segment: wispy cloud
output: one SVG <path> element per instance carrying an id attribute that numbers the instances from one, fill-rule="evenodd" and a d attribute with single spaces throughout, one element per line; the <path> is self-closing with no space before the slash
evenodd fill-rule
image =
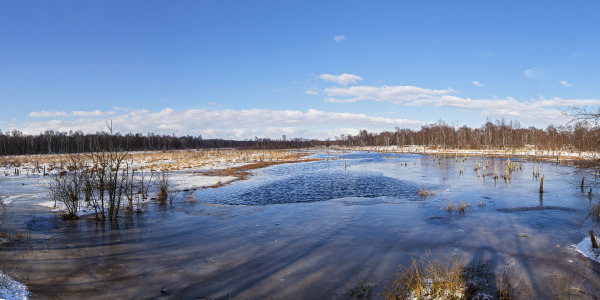
<path id="1" fill-rule="evenodd" d="M 93 111 L 73 111 L 71 115 L 73 116 L 88 117 L 98 117 L 103 116 L 115 114 L 114 113 L 113 111 L 105 112 L 104 112 L 100 110 L 95 110 Z"/>
<path id="2" fill-rule="evenodd" d="M 531 78 L 532 76 L 532 71 L 533 73 L 532 69 L 527 69 L 525 70 L 524 71 L 524 76 L 528 78 Z"/>
<path id="3" fill-rule="evenodd" d="M 474 80 L 470 82 L 472 83 L 472 84 L 479 87 L 483 87 L 484 85 L 478 81 Z"/>
<path id="4" fill-rule="evenodd" d="M 353 86 L 349 87 L 326 88 L 325 93 L 328 97 L 324 101 L 335 103 L 349 103 L 366 100 L 391 102 L 396 103 L 411 101 L 415 101 L 436 98 L 442 95 L 446 95 L 455 93 L 455 91 L 451 89 L 435 90 L 417 87 L 415 86 L 383 86 L 379 87 L 371 86 Z"/>
<path id="5" fill-rule="evenodd" d="M 412 86 L 350 86 L 350 87 L 325 88 L 325 102 L 336 103 L 348 103 L 360 101 L 368 101 L 387 102 L 410 106 L 448 107 L 462 109 L 468 111 L 478 112 L 481 117 L 514 119 L 535 124 L 563 124 L 566 120 L 561 112 L 563 108 L 570 106 L 593 106 L 600 105 L 600 99 L 563 99 L 558 97 L 547 99 L 542 97 L 525 101 L 520 101 L 511 97 L 503 99 L 477 99 L 465 98 L 456 96 L 457 92 L 452 89 L 429 89 Z M 539 118 L 541 114 L 545 118 Z"/>
<path id="6" fill-rule="evenodd" d="M 191 135 L 199 134 L 207 138 L 253 139 L 255 136 L 277 138 L 284 134 L 290 137 L 323 138 L 332 137 L 344 132 L 355 134 L 362 128 L 366 128 L 370 131 L 377 130 L 389 130 L 395 126 L 417 128 L 427 123 L 421 121 L 373 116 L 364 114 L 329 112 L 313 109 L 307 111 L 254 109 L 246 110 L 208 110 L 204 109 L 176 110 L 168 108 L 158 111 L 136 110 L 115 114 L 110 117 L 116 132 L 151 132 L 164 134 Z M 104 118 L 83 116 L 77 119 L 69 118 L 56 119 L 42 122 L 34 122 L 20 125 L 18 129 L 28 133 L 36 134 L 50 129 L 65 132 L 79 130 L 86 132 L 94 132 L 106 130 Z"/>
<path id="7" fill-rule="evenodd" d="M 28 114 L 28 116 L 33 117 L 41 117 L 45 118 L 60 117 L 66 117 L 70 116 L 81 117 L 97 117 L 111 115 L 115 113 L 114 111 L 110 111 L 106 112 L 99 110 L 95 110 L 93 111 L 74 111 L 69 113 L 62 111 L 35 111 Z M 115 108 L 118 109 L 120 108 Z"/>
<path id="8" fill-rule="evenodd" d="M 343 74 L 337 75 L 327 74 L 323 74 L 319 75 L 319 78 L 326 81 L 335 82 L 338 84 L 343 85 L 354 84 L 363 79 L 360 76 L 352 74 L 344 73 Z"/>
<path id="9" fill-rule="evenodd" d="M 307 90 L 303 93 L 310 95 L 319 95 L 319 91 L 315 88 L 313 88 L 308 90 Z"/>
<path id="10" fill-rule="evenodd" d="M 572 85 L 566 81 L 562 80 L 558 82 L 560 83 L 560 84 L 566 87 L 571 87 Z"/>
<path id="11" fill-rule="evenodd" d="M 33 117 L 62 117 L 67 116 L 69 115 L 65 112 L 59 111 L 35 111 L 30 113 L 29 112 L 28 116 Z"/>
<path id="12" fill-rule="evenodd" d="M 346 39 L 346 36 L 344 35 L 338 35 L 334 36 L 333 40 L 337 43 L 339 43 Z"/>

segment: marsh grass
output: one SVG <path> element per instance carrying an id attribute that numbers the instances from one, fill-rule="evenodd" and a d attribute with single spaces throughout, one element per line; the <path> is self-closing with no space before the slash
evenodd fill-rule
<path id="1" fill-rule="evenodd" d="M 386 287 L 383 293 L 384 299 L 430 299 L 434 298 L 447 299 L 460 299 L 464 297 L 467 290 L 466 284 L 463 273 L 464 265 L 463 261 L 455 257 L 449 259 L 441 258 L 434 258 L 429 252 L 426 256 L 419 258 L 413 258 L 411 263 L 408 267 L 400 266 L 398 270 Z"/>
<path id="2" fill-rule="evenodd" d="M 452 203 L 452 201 L 451 203 L 450 201 L 446 204 L 445 209 L 448 213 L 452 213 L 454 211 L 454 207 Z"/>
<path id="3" fill-rule="evenodd" d="M 598 202 L 590 209 L 590 213 L 594 219 L 599 220 L 600 220 L 600 202 Z"/>
<path id="4" fill-rule="evenodd" d="M 444 208 L 448 213 L 458 212 L 456 213 L 462 214 L 466 213 L 466 210 L 471 208 L 473 206 L 472 205 L 471 201 L 467 202 L 466 201 L 461 199 L 458 203 L 454 203 L 450 201 L 448 201 Z"/>
<path id="5" fill-rule="evenodd" d="M 418 193 L 421 197 L 425 198 L 429 196 L 433 196 L 435 195 L 435 191 L 431 189 L 424 188 L 420 188 Z"/>
<path id="6" fill-rule="evenodd" d="M 142 151 L 126 152 L 133 162 L 135 171 L 143 170 L 156 171 L 170 171 L 197 168 L 217 168 L 224 165 L 239 164 L 252 164 L 260 162 L 275 163 L 286 161 L 307 161 L 313 159 L 307 159 L 308 153 L 294 152 L 286 150 L 255 150 L 233 149 L 191 149 L 187 150 L 157 151 Z M 71 154 L 44 154 L 40 155 L 0 156 L 0 165 L 7 168 L 20 168 L 23 174 L 42 174 L 46 175 L 51 171 L 74 171 L 70 166 Z M 91 153 L 83 153 L 79 155 L 86 158 Z M 6 172 L 5 176 L 9 176 L 11 172 Z"/>
<path id="7" fill-rule="evenodd" d="M 469 201 L 468 203 L 461 199 L 457 207 L 457 212 L 463 214 L 464 214 L 467 208 L 471 208 L 471 202 Z"/>
<path id="8" fill-rule="evenodd" d="M 349 290 L 352 299 L 371 299 L 372 295 L 372 283 L 370 279 L 367 275 L 361 274 L 354 279 L 354 284 Z"/>
<path id="9" fill-rule="evenodd" d="M 157 199 L 162 201 L 167 199 L 167 198 L 169 194 L 169 190 L 171 185 L 170 180 L 170 176 L 168 172 L 163 171 L 158 177 L 157 180 L 159 190 L 158 192 Z"/>
<path id="10" fill-rule="evenodd" d="M 515 289 L 512 278 L 512 274 L 510 270 L 508 265 L 505 265 L 500 273 L 496 278 L 495 283 L 496 281 L 496 297 L 499 299 L 510 299 L 514 293 Z"/>
<path id="11" fill-rule="evenodd" d="M 430 252 L 422 257 L 413 257 L 411 264 L 407 267 L 401 265 L 395 274 L 385 287 L 383 294 L 383 299 L 510 299 L 516 295 L 515 283 L 510 269 L 507 265 L 503 267 L 499 274 L 495 275 L 488 261 L 476 257 L 469 263 L 455 256 L 448 258 L 440 256 L 439 258 L 433 257 Z"/>
<path id="12" fill-rule="evenodd" d="M 11 264 L 7 263 L 1 259 L 1 256 L 0 258 L 0 290 L 8 290 L 12 288 L 13 282 L 14 284 L 13 278 L 17 278 L 21 277 L 18 275 L 20 275 L 17 271 L 17 267 L 15 264 Z"/>
<path id="13" fill-rule="evenodd" d="M 552 294 L 555 299 L 597 299 L 597 297 L 592 297 L 593 293 L 590 292 L 585 289 L 584 284 L 587 278 L 580 280 L 573 278 L 571 273 L 568 271 L 566 275 L 558 274 L 554 274 L 554 278 L 552 286 L 549 288 Z"/>

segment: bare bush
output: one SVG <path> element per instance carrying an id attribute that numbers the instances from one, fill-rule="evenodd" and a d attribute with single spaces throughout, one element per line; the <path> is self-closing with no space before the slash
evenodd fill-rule
<path id="1" fill-rule="evenodd" d="M 53 175 L 48 185 L 50 197 L 56 202 L 60 202 L 64 204 L 67 211 L 65 217 L 72 218 L 76 218 L 80 207 L 80 200 L 83 194 L 85 196 L 86 183 L 88 179 L 86 172 L 82 170 L 82 163 L 79 157 L 73 156 L 71 159 L 71 165 L 74 171 Z"/>
<path id="2" fill-rule="evenodd" d="M 144 200 L 148 198 L 148 191 L 150 187 L 152 179 L 153 179 L 154 173 L 152 170 L 149 177 L 146 181 L 146 177 L 142 169 L 138 177 L 137 185 L 138 189 L 138 193 L 141 197 Z"/>
<path id="3" fill-rule="evenodd" d="M 11 213 L 11 204 L 6 201 L 4 196 L 0 193 L 0 238 L 2 238 L 5 234 L 6 236 L 6 230 L 7 224 L 5 224 L 7 220 L 9 220 L 12 214 Z M 0 241 L 0 246 L 2 243 L 2 241 Z"/>
<path id="4" fill-rule="evenodd" d="M 108 219 L 112 221 L 116 220 L 123 206 L 123 199 L 127 200 L 129 207 L 133 209 L 133 202 L 137 185 L 136 175 L 131 166 L 132 160 L 128 153 L 114 148 L 109 139 L 100 141 L 98 150 L 82 157 L 72 156 L 69 163 L 70 171 L 53 177 L 50 186 L 50 193 L 53 199 L 65 204 L 68 216 L 75 216 L 83 200 L 94 209 L 96 218 L 102 220 Z M 141 186 L 147 194 L 147 187 Z M 112 134 L 112 128 L 109 124 L 109 129 Z"/>
<path id="5" fill-rule="evenodd" d="M 158 178 L 158 180 L 157 178 L 159 190 L 158 197 L 159 200 L 165 200 L 167 199 L 170 186 L 170 183 L 169 176 L 168 172 L 162 172 Z"/>
<path id="6" fill-rule="evenodd" d="M 110 146 L 105 150 L 96 152 L 86 155 L 91 166 L 89 170 L 89 176 L 86 177 L 88 187 L 91 188 L 90 199 L 95 211 L 96 218 L 104 220 L 108 218 L 110 220 L 115 220 L 118 216 L 124 194 L 127 194 L 128 185 L 132 182 L 130 179 L 130 169 L 126 161 L 128 157 L 127 153 L 119 151 L 113 151 Z"/>

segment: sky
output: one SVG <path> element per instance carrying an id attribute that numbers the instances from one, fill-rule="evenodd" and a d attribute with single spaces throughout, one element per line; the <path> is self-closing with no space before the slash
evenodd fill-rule
<path id="1" fill-rule="evenodd" d="M 0 130 L 7 132 L 16 129 L 33 135 L 47 130 L 95 132 L 105 130 L 107 121 L 112 121 L 114 130 L 123 133 L 155 133 L 231 139 L 276 138 L 335 138 L 345 134 L 357 134 L 361 128 L 373 132 L 403 128 L 415 129 L 440 121 L 456 126 L 480 127 L 488 120 L 504 119 L 519 121 L 522 127 L 566 124 L 568 120 L 561 112 L 570 106 L 600 106 L 600 17 L 600 1 L 171 1 L 57 1 L 0 1 Z"/>

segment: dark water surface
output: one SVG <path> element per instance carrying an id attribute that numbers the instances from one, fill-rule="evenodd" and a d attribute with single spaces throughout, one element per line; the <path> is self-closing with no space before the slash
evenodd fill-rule
<path id="1" fill-rule="evenodd" d="M 581 176 L 586 172 L 571 166 L 558 166 L 542 162 L 541 174 L 545 175 L 544 194 L 538 192 L 539 180 L 532 176 L 533 162 L 523 161 L 523 171 L 514 172 L 510 181 L 479 177 L 473 172 L 474 157 L 459 165 L 465 172 L 461 177 L 455 157 L 435 161 L 431 156 L 401 155 L 385 158 L 377 153 L 360 153 L 344 154 L 345 159 L 274 166 L 256 171 L 251 179 L 216 189 L 180 192 L 172 204 L 150 204 L 143 211 L 121 219 L 117 227 L 89 220 L 63 221 L 48 212 L 27 213 L 25 205 L 16 205 L 15 218 L 21 218 L 32 231 L 33 240 L 28 247 L 18 246 L 6 255 L 3 263 L 13 265 L 36 298 L 108 298 L 145 299 L 156 298 L 189 299 L 193 298 L 252 299 L 347 299 L 357 278 L 367 278 L 376 295 L 399 264 L 409 264 L 413 255 L 455 255 L 468 261 L 477 258 L 488 259 L 493 270 L 499 272 L 508 264 L 524 299 L 550 296 L 558 274 L 570 274 L 573 280 L 578 279 L 588 291 L 599 292 L 593 287 L 600 286 L 599 265 L 575 252 L 570 245 L 580 243 L 589 230 L 598 227 L 597 219 L 588 217 L 589 209 L 598 198 L 580 190 Z M 471 204 L 464 214 L 448 213 L 445 209 L 447 202 L 458 204 L 461 200 Z M 433 190 L 435 194 L 423 198 L 418 194 L 421 188 Z M 503 165 L 498 172 L 504 174 Z"/>

